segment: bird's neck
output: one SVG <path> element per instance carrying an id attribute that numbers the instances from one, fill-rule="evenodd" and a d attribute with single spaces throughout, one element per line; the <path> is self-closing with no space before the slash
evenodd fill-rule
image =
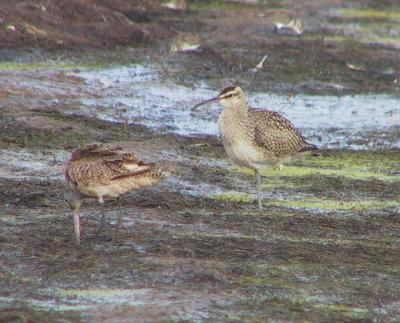
<path id="1" fill-rule="evenodd" d="M 224 107 L 224 112 L 234 115 L 243 116 L 247 115 L 248 110 L 248 106 L 246 101 L 244 100 L 242 101 L 238 101 L 230 102 L 230 104 L 225 106 Z"/>
<path id="2" fill-rule="evenodd" d="M 219 118 L 219 130 L 222 136 L 229 138 L 240 136 L 244 138 L 246 136 L 241 134 L 246 134 L 248 131 L 249 123 L 248 112 L 248 108 L 247 104 L 239 104 L 235 105 L 230 105 L 229 107 L 225 107 Z"/>

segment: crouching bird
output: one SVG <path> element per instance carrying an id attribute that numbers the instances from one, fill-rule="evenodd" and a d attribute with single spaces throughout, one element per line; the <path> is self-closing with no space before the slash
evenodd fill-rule
<path id="1" fill-rule="evenodd" d="M 254 170 L 257 182 L 258 204 L 258 208 L 262 210 L 260 170 L 272 166 L 277 166 L 281 167 L 284 163 L 294 159 L 302 155 L 318 150 L 317 146 L 308 143 L 291 122 L 278 113 L 263 109 L 250 109 L 247 104 L 245 95 L 241 88 L 236 86 L 228 86 L 221 91 L 218 96 L 199 103 L 192 108 L 193 111 L 198 107 L 205 104 L 215 102 L 219 102 L 224 108 L 219 117 L 218 124 L 220 136 L 224 147 L 228 155 L 233 162 L 239 166 L 246 167 Z"/>
<path id="2" fill-rule="evenodd" d="M 132 152 L 124 151 L 122 146 L 113 144 L 89 144 L 72 152 L 70 159 L 66 165 L 65 170 L 66 189 L 65 192 L 65 201 L 73 211 L 73 215 L 76 243 L 80 245 L 80 216 L 79 212 L 81 204 L 84 199 L 91 198 L 97 199 L 100 204 L 104 204 L 104 199 L 117 199 L 119 210 L 118 220 L 113 237 L 114 238 L 122 222 L 123 213 L 119 196 L 128 192 L 141 189 L 156 183 L 165 178 L 165 174 L 153 170 L 154 164 L 145 163 L 136 158 Z M 98 232 L 98 235 L 102 228 L 105 215 L 103 214 Z"/>

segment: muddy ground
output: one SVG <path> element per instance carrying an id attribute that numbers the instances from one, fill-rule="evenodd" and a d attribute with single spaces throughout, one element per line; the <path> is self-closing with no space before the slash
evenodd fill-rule
<path id="1" fill-rule="evenodd" d="M 301 1 L 294 3 L 272 1 L 251 5 L 213 1 L 205 5 L 200 1 L 189 2 L 189 11 L 172 11 L 155 2 L 116 2 L 98 1 L 96 7 L 73 0 L 75 10 L 62 15 L 64 2 L 43 1 L 36 9 L 28 6 L 28 1 L 9 2 L 8 6 L 18 6 L 19 13 L 2 21 L 3 27 L 12 24 L 17 30 L 1 29 L 0 38 L 5 39 L 0 67 L 0 262 L 0 322 L 156 321 L 386 321 L 400 321 L 400 242 L 399 238 L 400 164 L 399 158 L 400 136 L 398 106 L 385 107 L 387 95 L 396 102 L 399 90 L 399 10 L 394 2 L 343 2 Z M 280 170 L 267 170 L 263 175 L 263 213 L 256 209 L 254 178 L 247 170 L 234 167 L 229 161 L 217 136 L 177 131 L 170 122 L 173 106 L 167 93 L 175 91 L 184 97 L 179 104 L 189 109 L 194 103 L 232 81 L 237 81 L 247 93 L 273 93 L 294 101 L 297 95 L 319 94 L 324 105 L 324 95 L 343 95 L 361 94 L 364 101 L 378 96 L 387 117 L 378 128 L 331 128 L 322 131 L 317 123 L 300 129 L 323 150 L 320 157 L 301 160 Z M 126 218 L 117 240 L 111 240 L 117 214 L 116 203 L 110 200 L 103 208 L 88 200 L 82 208 L 83 245 L 79 248 L 74 245 L 72 216 L 63 201 L 63 166 L 73 148 L 92 142 L 117 142 L 135 151 L 143 160 L 152 162 L 171 175 L 159 185 L 122 198 Z M 299 37 L 274 34 L 271 13 L 283 9 L 289 15 L 297 14 L 304 20 L 305 32 Z M 153 110 L 164 104 L 158 122 L 165 125 L 157 128 L 148 115 L 134 116 L 129 110 L 142 83 L 160 102 L 147 97 L 138 102 Z M 194 52 L 170 52 L 171 43 L 182 41 L 177 35 L 191 32 L 201 38 L 201 46 Z M 107 215 L 108 223 L 99 239 L 93 238 L 103 212 Z M 190 115 L 189 123 L 207 120 L 208 111 Z M 269 54 L 263 69 L 255 74 L 251 71 L 264 54 Z M 150 72 L 140 74 L 141 69 L 132 66 L 151 66 Z M 340 143 L 335 145 L 324 137 L 330 135 Z M 362 113 L 362 106 L 352 111 L 354 115 Z M 10 12 L 11 7 L 1 6 L 1 12 Z M 35 11 L 46 12 L 48 21 Z"/>
<path id="2" fill-rule="evenodd" d="M 172 10 L 155 1 L 115 1 L 99 0 L 94 3 L 80 0 L 68 1 L 45 0 L 34 4 L 30 1 L 5 1 L 0 7 L 0 57 L 4 63 L 21 63 L 39 64 L 44 61 L 74 65 L 79 64 L 107 64 L 141 62 L 146 61 L 162 64 L 165 78 L 193 87 L 201 79 L 218 88 L 228 83 L 235 82 L 248 89 L 284 93 L 291 95 L 301 93 L 324 94 L 335 94 L 375 92 L 399 93 L 400 45 L 400 19 L 397 1 L 362 1 L 349 3 L 345 1 L 277 1 L 269 0 L 254 4 L 248 4 L 237 1 L 188 1 L 188 10 Z M 286 22 L 294 17 L 300 18 L 304 26 L 304 33 L 300 36 L 282 35 L 274 33 L 274 21 Z M 170 53 L 170 48 L 181 48 L 182 39 L 189 44 L 201 44 L 197 51 Z M 255 75 L 252 71 L 264 55 L 268 55 L 264 68 Z"/>

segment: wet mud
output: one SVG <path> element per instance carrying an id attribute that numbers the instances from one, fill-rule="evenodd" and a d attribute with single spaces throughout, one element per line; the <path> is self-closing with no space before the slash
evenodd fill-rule
<path id="1" fill-rule="evenodd" d="M 171 38 L 157 41 L 148 48 L 118 49 L 108 52 L 93 50 L 78 57 L 75 52 L 45 52 L 45 61 L 23 55 L 23 63 L 7 60 L 0 64 L 0 280 L 0 321 L 33 322 L 192 321 L 394 321 L 400 320 L 399 221 L 400 212 L 399 105 L 397 75 L 398 53 L 393 42 L 372 43 L 364 33 L 359 42 L 353 38 L 351 19 L 382 21 L 381 13 L 392 9 L 391 4 L 356 13 L 339 1 L 327 10 L 312 2 L 303 1 L 298 9 L 305 21 L 305 33 L 300 37 L 275 35 L 265 16 L 259 16 L 267 7 L 213 1 L 207 8 L 195 0 L 187 13 L 169 13 Z M 289 117 L 308 139 L 321 147 L 321 156 L 302 159 L 280 169 L 269 169 L 263 172 L 263 212 L 257 211 L 255 180 L 251 171 L 235 167 L 230 163 L 217 136 L 216 121 L 220 108 L 215 104 L 193 114 L 189 109 L 197 102 L 214 95 L 223 83 L 240 80 L 252 107 L 268 107 Z M 145 161 L 154 162 L 170 175 L 165 181 L 154 187 L 127 195 L 122 200 L 125 215 L 122 228 L 116 240 L 111 240 L 119 209 L 114 200 L 100 206 L 94 201 L 85 201 L 82 210 L 83 246 L 74 245 L 72 214 L 63 201 L 63 166 L 73 148 L 92 142 L 117 142 L 132 150 Z M 169 41 L 180 30 L 210 35 L 196 52 L 168 53 Z M 266 51 L 269 55 L 264 69 L 255 74 L 250 71 Z M 244 39 L 226 32 L 233 20 L 233 30 L 242 30 L 248 37 Z M 99 238 L 93 238 L 104 213 L 107 223 Z M 362 60 L 350 61 L 362 52 Z M 304 59 L 311 51 L 313 60 Z M 396 21 L 397 15 L 386 17 Z"/>

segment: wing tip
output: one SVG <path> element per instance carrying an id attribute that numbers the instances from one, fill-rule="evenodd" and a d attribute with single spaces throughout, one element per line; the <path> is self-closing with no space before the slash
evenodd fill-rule
<path id="1" fill-rule="evenodd" d="M 147 173 L 151 171 L 151 167 L 141 167 L 141 168 L 135 171 L 131 171 L 131 172 L 116 176 L 110 179 L 113 180 L 123 179 L 125 178 L 132 177 L 140 175 Z"/>
<path id="2" fill-rule="evenodd" d="M 313 157 L 314 156 L 318 156 L 319 155 L 318 150 L 319 150 L 318 146 L 317 146 L 313 144 L 306 144 L 308 145 L 304 147 L 299 151 L 302 152 L 312 152 Z"/>

